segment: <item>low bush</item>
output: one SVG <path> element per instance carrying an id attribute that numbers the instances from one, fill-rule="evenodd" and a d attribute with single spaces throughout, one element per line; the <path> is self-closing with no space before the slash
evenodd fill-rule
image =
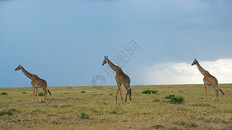
<path id="1" fill-rule="evenodd" d="M 175 95 L 169 95 L 164 98 L 166 99 L 172 99 L 170 98 L 175 97 Z"/>
<path id="2" fill-rule="evenodd" d="M 164 98 L 166 99 L 171 99 L 168 101 L 172 104 L 179 104 L 184 102 L 184 97 L 181 96 L 169 95 Z"/>
<path id="3" fill-rule="evenodd" d="M 155 94 L 159 91 L 153 90 L 151 90 L 147 89 L 149 90 L 145 90 L 141 93 L 146 94 Z"/>
<path id="4" fill-rule="evenodd" d="M 81 91 L 81 93 L 87 93 L 85 91 Z"/>
<path id="5" fill-rule="evenodd" d="M 22 94 L 27 94 L 27 92 L 22 92 Z"/>
<path id="6" fill-rule="evenodd" d="M 172 104 L 179 104 L 184 102 L 184 98 L 181 96 L 175 96 L 171 98 L 169 102 Z"/>
<path id="7" fill-rule="evenodd" d="M 41 92 L 37 95 L 40 96 L 45 96 L 45 93 Z"/>
<path id="8" fill-rule="evenodd" d="M 1 92 L 0 96 L 1 95 L 8 95 L 7 92 Z"/>

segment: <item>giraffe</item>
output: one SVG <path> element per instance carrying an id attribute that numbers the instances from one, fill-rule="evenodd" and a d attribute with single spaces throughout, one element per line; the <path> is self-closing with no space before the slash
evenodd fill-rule
<path id="1" fill-rule="evenodd" d="M 203 79 L 205 88 L 205 99 L 207 99 L 207 85 L 209 86 L 210 92 L 210 93 L 212 96 L 213 97 L 213 95 L 211 91 L 211 85 L 215 91 L 216 95 L 216 100 L 214 97 L 213 100 L 213 101 L 217 101 L 219 100 L 218 97 L 218 90 L 220 90 L 222 92 L 223 96 L 224 94 L 221 89 L 219 89 L 218 84 L 218 80 L 206 70 L 202 68 L 198 61 L 195 59 L 194 59 L 193 63 L 190 65 L 194 66 L 192 65 L 197 65 L 198 68 L 201 73 L 204 77 Z"/>
<path id="2" fill-rule="evenodd" d="M 116 80 L 118 88 L 116 92 L 116 98 L 115 103 L 117 103 L 118 90 L 119 92 L 120 90 L 121 100 L 121 104 L 123 103 L 123 99 L 121 90 L 121 86 L 122 84 L 125 88 L 127 92 L 126 91 L 125 104 L 127 100 L 127 95 L 129 95 L 130 100 L 130 104 L 132 103 L 131 98 L 131 93 L 130 80 L 129 76 L 124 73 L 120 67 L 113 64 L 108 58 L 108 56 L 105 56 L 102 64 L 103 65 L 107 63 L 108 63 L 108 64 L 111 68 L 113 70 L 116 72 L 115 80 Z"/>
<path id="3" fill-rule="evenodd" d="M 47 82 L 43 79 L 39 78 L 36 74 L 32 74 L 30 73 L 26 70 L 20 65 L 15 69 L 15 71 L 19 70 L 23 70 L 22 71 L 25 75 L 26 76 L 30 79 L 31 79 L 31 84 L 33 88 L 33 98 L 32 102 L 34 102 L 35 98 L 35 90 L 36 88 L 36 93 L 39 101 L 42 102 L 46 103 L 47 101 L 47 90 L 51 96 L 51 93 L 50 92 L 47 88 Z M 45 94 L 44 102 L 43 100 L 39 100 L 38 92 L 38 88 L 42 88 Z"/>

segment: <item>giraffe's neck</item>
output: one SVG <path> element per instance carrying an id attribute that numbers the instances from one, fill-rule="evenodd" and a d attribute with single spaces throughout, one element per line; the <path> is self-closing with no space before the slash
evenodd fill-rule
<path id="1" fill-rule="evenodd" d="M 22 67 L 21 69 L 24 74 L 30 79 L 33 80 L 35 77 L 35 75 L 30 73 Z"/>
<path id="2" fill-rule="evenodd" d="M 108 65 L 112 68 L 111 69 L 115 71 L 115 69 L 117 66 L 112 63 L 108 58 L 107 61 Z"/>
<path id="3" fill-rule="evenodd" d="M 199 70 L 202 74 L 203 76 L 207 76 L 205 75 L 209 73 L 209 72 L 202 68 L 200 64 L 198 63 L 197 62 L 197 66 Z"/>

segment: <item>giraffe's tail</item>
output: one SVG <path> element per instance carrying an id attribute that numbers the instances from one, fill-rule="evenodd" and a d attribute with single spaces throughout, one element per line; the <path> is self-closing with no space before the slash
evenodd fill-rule
<path id="1" fill-rule="evenodd" d="M 131 87 L 130 90 L 130 95 L 132 95 L 131 91 Z"/>
<path id="2" fill-rule="evenodd" d="M 219 89 L 223 95 L 225 95 L 223 91 L 220 89 Z"/>
<path id="3" fill-rule="evenodd" d="M 49 93 L 51 96 L 51 92 L 48 90 L 47 90 Z"/>

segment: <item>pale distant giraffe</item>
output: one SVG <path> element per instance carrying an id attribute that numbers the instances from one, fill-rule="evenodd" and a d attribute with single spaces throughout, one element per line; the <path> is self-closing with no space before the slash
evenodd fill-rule
<path id="1" fill-rule="evenodd" d="M 39 101 L 42 102 L 46 103 L 47 99 L 47 91 L 48 91 L 51 96 L 51 94 L 49 90 L 47 90 L 47 83 L 44 79 L 39 78 L 36 74 L 32 74 L 27 71 L 20 65 L 14 70 L 16 71 L 21 69 L 24 74 L 30 79 L 31 79 L 31 83 L 33 88 L 33 98 L 32 102 L 34 102 L 35 98 L 35 90 L 36 88 L 36 93 Z M 42 88 L 45 94 L 45 96 L 44 101 L 40 100 L 39 99 L 38 92 L 38 88 Z"/>
<path id="2" fill-rule="evenodd" d="M 203 79 L 205 88 L 205 99 L 207 99 L 207 85 L 209 86 L 210 92 L 213 98 L 213 95 L 211 91 L 211 85 L 215 91 L 216 95 L 216 100 L 214 97 L 213 99 L 214 101 L 218 101 L 219 100 L 218 97 L 218 90 L 220 90 L 222 92 L 223 96 L 224 94 L 221 89 L 219 89 L 218 84 L 218 80 L 213 76 L 206 70 L 204 70 L 200 65 L 199 63 L 195 58 L 192 64 L 192 66 L 196 64 L 199 70 L 204 77 Z"/>
<path id="3" fill-rule="evenodd" d="M 130 101 L 130 105 L 132 103 L 131 100 L 131 91 L 130 84 L 130 80 L 129 76 L 124 73 L 120 67 L 113 64 L 108 58 L 108 56 L 106 56 L 105 55 L 104 60 L 102 64 L 103 65 L 107 63 L 108 63 L 108 64 L 111 68 L 113 70 L 116 72 L 115 80 L 116 80 L 118 87 L 118 89 L 116 93 L 116 99 L 115 103 L 117 103 L 117 99 L 118 91 L 120 91 L 121 99 L 121 103 L 123 103 L 122 93 L 121 92 L 121 87 L 122 83 L 125 88 L 127 92 L 126 94 L 125 101 L 126 103 L 127 99 L 127 95 L 129 94 Z"/>

